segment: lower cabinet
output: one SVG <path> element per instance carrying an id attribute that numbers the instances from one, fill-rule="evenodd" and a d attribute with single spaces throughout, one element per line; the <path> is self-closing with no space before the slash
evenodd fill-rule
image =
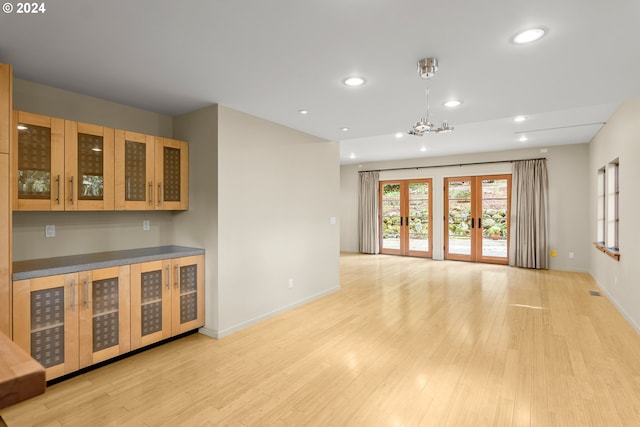
<path id="1" fill-rule="evenodd" d="M 180 258 L 131 265 L 131 344 L 133 350 L 175 335 L 191 330 L 204 325 L 204 256 L 192 256 Z"/>
<path id="2" fill-rule="evenodd" d="M 13 281 L 13 311 L 14 341 L 46 368 L 46 379 L 50 380 L 186 331 L 192 330 L 204 324 L 204 256 L 193 256 L 74 273 L 23 280 Z"/>

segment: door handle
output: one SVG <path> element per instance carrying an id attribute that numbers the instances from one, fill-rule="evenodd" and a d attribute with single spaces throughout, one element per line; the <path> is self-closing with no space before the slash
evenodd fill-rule
<path id="1" fill-rule="evenodd" d="M 475 218 L 471 218 L 471 227 L 473 230 L 475 222 Z"/>
<path id="2" fill-rule="evenodd" d="M 400 226 L 403 226 L 403 217 L 400 217 Z"/>
<path id="3" fill-rule="evenodd" d="M 478 228 L 482 228 L 482 224 L 481 219 L 483 218 L 478 218 Z"/>

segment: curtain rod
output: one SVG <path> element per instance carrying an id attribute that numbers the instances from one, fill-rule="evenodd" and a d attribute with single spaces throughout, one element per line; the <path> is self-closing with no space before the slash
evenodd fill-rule
<path id="1" fill-rule="evenodd" d="M 547 160 L 543 157 L 541 158 L 522 159 L 504 160 L 499 161 L 477 162 L 459 163 L 451 164 L 424 166 L 408 167 L 396 168 L 378 169 L 358 171 L 359 173 L 366 172 L 371 172 L 375 171 L 379 172 L 384 171 L 410 170 L 415 169 L 415 170 L 422 169 L 448 167 L 474 165 L 494 164 L 501 163 L 511 163 L 519 161 L 536 160 Z"/>

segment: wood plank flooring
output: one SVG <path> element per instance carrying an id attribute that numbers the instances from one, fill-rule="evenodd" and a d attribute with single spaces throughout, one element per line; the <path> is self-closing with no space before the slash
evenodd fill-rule
<path id="1" fill-rule="evenodd" d="M 640 335 L 628 324 L 605 297 L 589 296 L 589 291 L 598 289 L 589 274 L 525 270 L 502 266 L 387 256 L 344 254 L 340 257 L 342 290 L 217 341 L 197 333 L 50 387 L 44 395 L 1 411 L 8 426 L 446 426 L 640 426 Z"/>

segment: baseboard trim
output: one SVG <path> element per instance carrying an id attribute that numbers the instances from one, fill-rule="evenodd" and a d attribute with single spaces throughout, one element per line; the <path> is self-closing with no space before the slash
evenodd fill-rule
<path id="1" fill-rule="evenodd" d="M 222 330 L 215 330 L 204 327 L 199 329 L 199 332 L 205 335 L 218 339 L 222 338 L 265 320 L 287 311 L 315 300 L 340 290 L 340 286 L 336 286 L 336 287 L 329 289 L 280 308 L 269 312 L 233 326 Z"/>

